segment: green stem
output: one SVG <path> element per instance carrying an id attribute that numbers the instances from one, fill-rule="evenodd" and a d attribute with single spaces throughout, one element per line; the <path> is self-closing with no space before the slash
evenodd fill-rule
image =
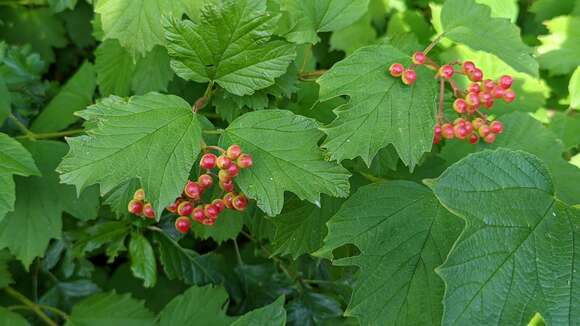
<path id="1" fill-rule="evenodd" d="M 424 51 L 423 51 L 426 56 L 440 41 L 445 35 L 445 33 L 441 33 L 426 47 Z"/>
<path id="2" fill-rule="evenodd" d="M 13 113 L 10 113 L 8 117 L 12 120 L 19 129 L 24 133 L 25 137 L 26 138 L 30 140 L 35 140 L 35 134 L 27 128 L 27 126 L 22 123 Z"/>
<path id="3" fill-rule="evenodd" d="M 239 265 L 242 266 L 244 265 L 244 263 L 242 259 L 238 244 L 236 239 L 233 239 L 234 246 L 238 262 Z"/>
<path id="4" fill-rule="evenodd" d="M 13 288 L 9 286 L 3 289 L 9 295 L 22 303 L 32 311 L 42 320 L 49 326 L 58 326 L 58 324 L 49 318 L 42 310 L 40 306 L 31 301 L 25 296 Z"/>

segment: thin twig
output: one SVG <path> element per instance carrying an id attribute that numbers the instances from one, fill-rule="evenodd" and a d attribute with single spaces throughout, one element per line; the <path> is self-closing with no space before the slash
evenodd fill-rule
<path id="1" fill-rule="evenodd" d="M 9 286 L 3 289 L 9 295 L 22 303 L 26 306 L 32 311 L 42 320 L 49 326 L 58 326 L 58 324 L 51 319 L 42 311 L 41 307 L 36 304 L 30 300 L 25 296 L 13 288 Z"/>
<path id="2" fill-rule="evenodd" d="M 444 103 L 444 94 L 445 86 L 445 82 L 441 77 L 440 81 L 439 100 L 439 109 L 437 117 L 437 121 L 438 123 L 442 123 L 444 119 L 444 113 L 443 109 Z"/>
<path id="3" fill-rule="evenodd" d="M 244 265 L 244 263 L 242 259 L 238 244 L 236 239 L 232 239 L 233 241 L 236 254 L 236 255 L 238 262 L 239 265 L 242 266 Z"/>
<path id="4" fill-rule="evenodd" d="M 31 140 L 35 140 L 35 134 L 27 128 L 27 126 L 22 123 L 13 113 L 10 113 L 8 116 L 15 124 L 24 134 L 27 139 Z"/>
<path id="5" fill-rule="evenodd" d="M 426 56 L 437 44 L 438 44 L 440 40 L 444 37 L 445 33 L 441 33 L 426 47 L 424 51 L 423 51 Z"/>

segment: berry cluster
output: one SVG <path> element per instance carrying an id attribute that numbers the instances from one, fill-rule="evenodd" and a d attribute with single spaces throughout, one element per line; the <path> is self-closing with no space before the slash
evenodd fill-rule
<path id="1" fill-rule="evenodd" d="M 205 225 L 214 225 L 220 213 L 227 208 L 242 211 L 247 207 L 248 201 L 246 195 L 235 193 L 234 178 L 238 176 L 241 169 L 250 168 L 253 164 L 252 156 L 242 152 L 241 146 L 233 144 L 226 150 L 211 145 L 205 148 L 209 150 L 212 149 L 220 151 L 219 157 L 212 153 L 205 153 L 200 160 L 200 168 L 206 171 L 194 181 L 188 179 L 181 196 L 165 209 L 170 212 L 179 215 L 175 222 L 176 229 L 181 233 L 187 233 L 192 225 L 192 220 Z M 203 204 L 203 193 L 214 186 L 214 179 L 217 175 L 219 187 L 222 191 L 222 195 Z M 136 205 L 143 204 L 144 193 L 141 188 L 135 193 L 139 192 L 141 201 L 134 199 L 129 204 L 129 212 L 141 216 L 141 211 L 146 211 L 143 205 L 140 212 Z M 151 218 L 155 217 L 153 209 L 150 204 L 144 204 L 149 206 L 153 214 Z M 212 172 L 215 168 L 219 169 L 216 175 Z"/>
<path id="2" fill-rule="evenodd" d="M 138 216 L 145 217 L 151 219 L 155 219 L 155 211 L 150 203 L 145 201 L 145 192 L 142 188 L 135 191 L 133 198 L 128 204 L 128 211 L 133 214 Z"/>
<path id="3" fill-rule="evenodd" d="M 401 63 L 393 63 L 388 70 L 393 77 L 401 78 L 403 83 L 410 86 L 418 79 L 414 67 L 422 65 L 435 71 L 441 85 L 439 97 L 440 106 L 436 125 L 434 129 L 434 143 L 438 144 L 443 139 L 454 139 L 465 140 L 473 144 L 478 143 L 480 139 L 487 143 L 493 143 L 497 135 L 503 133 L 503 124 L 499 121 L 491 121 L 480 109 L 491 109 L 495 101 L 500 100 L 510 103 L 515 100 L 516 94 L 511 88 L 513 81 L 511 76 L 505 75 L 496 80 L 484 79 L 483 71 L 470 61 L 449 63 L 442 66 L 438 65 L 423 52 L 415 52 L 412 57 L 413 64 L 406 69 Z M 443 95 L 445 83 L 450 83 L 455 99 L 452 107 L 459 117 L 452 122 L 446 122 L 443 110 Z M 460 89 L 453 77 L 457 75 L 465 75 L 471 82 L 465 90 Z M 455 66 L 460 67 L 457 71 Z"/>

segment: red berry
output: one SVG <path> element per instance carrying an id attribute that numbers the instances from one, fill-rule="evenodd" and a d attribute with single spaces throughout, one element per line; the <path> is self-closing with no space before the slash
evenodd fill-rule
<path id="1" fill-rule="evenodd" d="M 491 108 L 489 107 L 493 106 L 493 97 L 491 93 L 487 92 L 481 92 L 479 95 L 480 101 L 486 108 Z"/>
<path id="2" fill-rule="evenodd" d="M 443 65 L 439 70 L 439 76 L 445 79 L 451 79 L 454 73 L 454 68 L 450 65 Z"/>
<path id="3" fill-rule="evenodd" d="M 503 124 L 499 121 L 495 121 L 490 124 L 491 131 L 496 134 L 501 134 L 503 131 Z"/>
<path id="4" fill-rule="evenodd" d="M 439 144 L 441 140 L 441 136 L 439 135 L 435 135 L 433 140 L 433 144 Z"/>
<path id="5" fill-rule="evenodd" d="M 201 186 L 196 182 L 190 181 L 188 181 L 184 189 L 184 194 L 188 197 L 195 200 L 201 199 L 200 198 L 203 190 Z"/>
<path id="6" fill-rule="evenodd" d="M 484 90 L 489 92 L 493 90 L 494 89 L 496 85 L 495 82 L 490 79 L 487 79 L 482 82 Z"/>
<path id="7" fill-rule="evenodd" d="M 441 127 L 438 123 L 436 126 L 435 124 L 434 130 L 434 134 L 436 135 L 440 135 L 442 131 Z"/>
<path id="8" fill-rule="evenodd" d="M 183 234 L 187 233 L 190 230 L 191 226 L 191 220 L 186 216 L 181 216 L 175 220 L 175 227 L 177 230 L 179 232 Z"/>
<path id="9" fill-rule="evenodd" d="M 456 126 L 464 126 L 465 124 L 465 120 L 462 118 L 456 118 L 453 123 L 455 127 Z"/>
<path id="10" fill-rule="evenodd" d="M 192 214 L 194 207 L 192 203 L 188 201 L 184 201 L 180 203 L 177 209 L 177 214 L 183 216 L 187 216 Z"/>
<path id="11" fill-rule="evenodd" d="M 496 138 L 496 135 L 494 133 L 490 133 L 488 134 L 484 137 L 483 138 L 483 139 L 485 142 L 490 144 L 494 142 Z"/>
<path id="12" fill-rule="evenodd" d="M 465 102 L 470 106 L 474 108 L 478 108 L 480 106 L 480 102 L 478 94 L 474 93 L 468 93 L 465 98 Z"/>
<path id="13" fill-rule="evenodd" d="M 478 129 L 479 136 L 484 137 L 491 133 L 491 130 L 486 124 Z"/>
<path id="14" fill-rule="evenodd" d="M 411 85 L 415 83 L 417 76 L 415 71 L 411 69 L 405 69 L 403 73 L 402 78 L 403 83 L 407 85 Z"/>
<path id="15" fill-rule="evenodd" d="M 477 117 L 479 118 L 475 118 L 472 122 L 472 125 L 475 130 L 477 130 L 483 126 L 484 124 L 485 126 L 485 121 L 481 118 Z"/>
<path id="16" fill-rule="evenodd" d="M 504 93 L 503 97 L 504 101 L 508 103 L 510 103 L 514 101 L 516 97 L 516 93 L 511 90 L 508 90 Z"/>
<path id="17" fill-rule="evenodd" d="M 454 127 L 454 136 L 459 139 L 465 139 L 465 138 L 468 134 L 468 133 L 465 127 L 460 125 L 458 125 Z"/>
<path id="18" fill-rule="evenodd" d="M 442 128 L 442 132 L 441 134 L 444 139 L 450 139 L 454 138 L 454 130 L 452 125 L 448 123 L 444 124 L 443 124 L 441 128 Z"/>
<path id="19" fill-rule="evenodd" d="M 210 226 L 214 225 L 217 219 L 218 218 L 207 218 L 202 221 L 202 223 L 203 225 Z"/>
<path id="20" fill-rule="evenodd" d="M 232 160 L 235 160 L 241 155 L 242 151 L 241 147 L 239 145 L 233 144 L 235 145 L 232 145 L 227 149 L 226 154 L 227 157 Z"/>
<path id="21" fill-rule="evenodd" d="M 402 64 L 398 63 L 394 63 L 390 66 L 389 71 L 392 77 L 400 77 L 403 73 L 404 70 L 404 66 Z"/>
<path id="22" fill-rule="evenodd" d="M 139 188 L 141 189 L 136 190 L 133 196 L 134 201 L 135 200 L 142 201 L 145 199 L 145 193 L 143 188 Z"/>
<path id="23" fill-rule="evenodd" d="M 206 218 L 215 219 L 219 214 L 220 213 L 218 208 L 214 205 L 212 204 L 208 204 L 204 206 L 204 214 Z"/>
<path id="24" fill-rule="evenodd" d="M 508 89 L 512 86 L 513 80 L 514 79 L 510 76 L 508 75 L 504 75 L 500 77 L 499 82 L 499 86 L 504 89 Z"/>
<path id="25" fill-rule="evenodd" d="M 415 52 L 412 57 L 413 64 L 414 63 L 418 65 L 422 65 L 426 61 L 426 57 L 425 53 L 418 51 L 420 52 Z"/>
<path id="26" fill-rule="evenodd" d="M 197 221 L 198 222 L 202 222 L 205 218 L 205 216 L 203 206 L 199 206 L 195 207 L 191 215 L 193 219 Z"/>
<path id="27" fill-rule="evenodd" d="M 220 181 L 219 184 L 220 188 L 227 192 L 233 192 L 234 190 L 234 185 L 233 180 L 230 179 L 226 181 Z"/>
<path id="28" fill-rule="evenodd" d="M 155 218 L 155 211 L 150 203 L 146 203 L 143 207 L 143 215 L 148 218 L 151 219 Z"/>
<path id="29" fill-rule="evenodd" d="M 225 182 L 231 180 L 231 176 L 229 174 L 227 170 L 220 170 L 218 173 L 218 180 L 221 182 Z"/>
<path id="30" fill-rule="evenodd" d="M 249 154 L 241 154 L 239 158 L 237 160 L 237 165 L 242 169 L 250 168 L 253 164 L 253 160 L 251 155 Z"/>
<path id="31" fill-rule="evenodd" d="M 504 94 L 505 94 L 505 90 L 499 86 L 497 86 L 492 90 L 492 94 L 495 99 L 499 99 L 503 98 Z"/>
<path id="32" fill-rule="evenodd" d="M 483 73 L 480 69 L 476 68 L 472 73 L 468 75 L 468 76 L 470 80 L 475 82 L 480 81 L 483 79 Z"/>
<path id="33" fill-rule="evenodd" d="M 467 121 L 465 121 L 464 127 L 467 133 L 468 134 L 472 134 L 474 130 L 474 128 L 471 122 Z"/>
<path id="34" fill-rule="evenodd" d="M 203 174 L 198 177 L 198 184 L 204 189 L 210 188 L 213 184 L 213 179 L 211 175 L 209 174 Z"/>
<path id="35" fill-rule="evenodd" d="M 479 137 L 476 135 L 478 134 L 472 133 L 469 138 L 469 142 L 472 144 L 477 144 L 479 141 Z"/>
<path id="36" fill-rule="evenodd" d="M 234 163 L 227 168 L 227 174 L 232 178 L 238 176 L 240 168 Z"/>
<path id="37" fill-rule="evenodd" d="M 217 156 L 211 153 L 208 153 L 203 155 L 200 161 L 200 167 L 203 169 L 211 169 L 215 168 L 217 160 Z"/>
<path id="38" fill-rule="evenodd" d="M 177 208 L 181 202 L 179 199 L 175 201 L 167 207 L 166 208 L 169 212 L 174 213 L 178 212 L 177 211 Z"/>
<path id="39" fill-rule="evenodd" d="M 453 106 L 454 110 L 458 113 L 462 114 L 466 112 L 467 112 L 467 107 L 468 105 L 464 99 L 459 98 L 454 101 Z"/>
<path id="40" fill-rule="evenodd" d="M 219 213 L 221 213 L 226 207 L 224 202 L 223 199 L 218 199 L 220 198 L 216 199 L 215 198 L 212 202 L 212 206 L 213 205 L 217 208 Z"/>
<path id="41" fill-rule="evenodd" d="M 133 199 L 128 204 L 128 211 L 133 214 L 136 215 L 141 215 L 143 211 L 143 204 L 141 201 Z"/>
<path id="42" fill-rule="evenodd" d="M 225 207 L 232 209 L 233 207 L 232 201 L 235 196 L 235 194 L 231 192 L 228 192 L 225 196 L 224 194 L 223 200 Z"/>
<path id="43" fill-rule="evenodd" d="M 227 157 L 223 155 L 222 155 L 217 158 L 217 162 L 216 163 L 218 168 L 221 169 L 227 169 L 232 163 L 232 161 Z"/>
<path id="44" fill-rule="evenodd" d="M 465 61 L 462 66 L 462 68 L 465 74 L 470 75 L 476 68 L 475 64 L 473 62 L 469 61 Z"/>
<path id="45" fill-rule="evenodd" d="M 472 83 L 468 86 L 467 90 L 468 92 L 475 93 L 479 93 L 481 90 L 481 88 L 479 84 L 477 83 Z"/>
<path id="46" fill-rule="evenodd" d="M 242 194 L 239 195 L 234 197 L 232 201 L 232 204 L 235 210 L 242 211 L 244 211 L 246 208 L 248 203 L 248 199 Z"/>

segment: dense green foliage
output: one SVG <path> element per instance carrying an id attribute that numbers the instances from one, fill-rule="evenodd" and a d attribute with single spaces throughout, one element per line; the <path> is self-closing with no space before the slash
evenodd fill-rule
<path id="1" fill-rule="evenodd" d="M 579 0 L 0 0 L 0 325 L 528 325 L 580 325 L 580 19 Z M 204 172 L 200 167 L 201 154 L 238 144 L 252 159 L 251 167 L 241 169 L 234 188 L 250 200 L 247 209 L 235 203 L 217 219 L 192 221 L 181 234 L 175 223 L 178 216 L 166 209 L 184 193 L 184 185 Z M 503 123 L 503 129 L 482 141 L 441 140 L 434 130 L 455 115 L 454 100 L 467 86 L 465 65 L 447 86 L 438 64 L 472 61 L 491 79 L 512 75 L 515 100 L 499 101 L 481 117 Z M 128 213 L 127 206 L 141 187 L 156 216 L 149 219 Z M 399 79 L 391 68 L 398 63 L 409 68 L 416 51 L 428 53 L 430 62 L 416 64 L 416 80 Z M 217 185 L 202 198 L 223 198 Z"/>

